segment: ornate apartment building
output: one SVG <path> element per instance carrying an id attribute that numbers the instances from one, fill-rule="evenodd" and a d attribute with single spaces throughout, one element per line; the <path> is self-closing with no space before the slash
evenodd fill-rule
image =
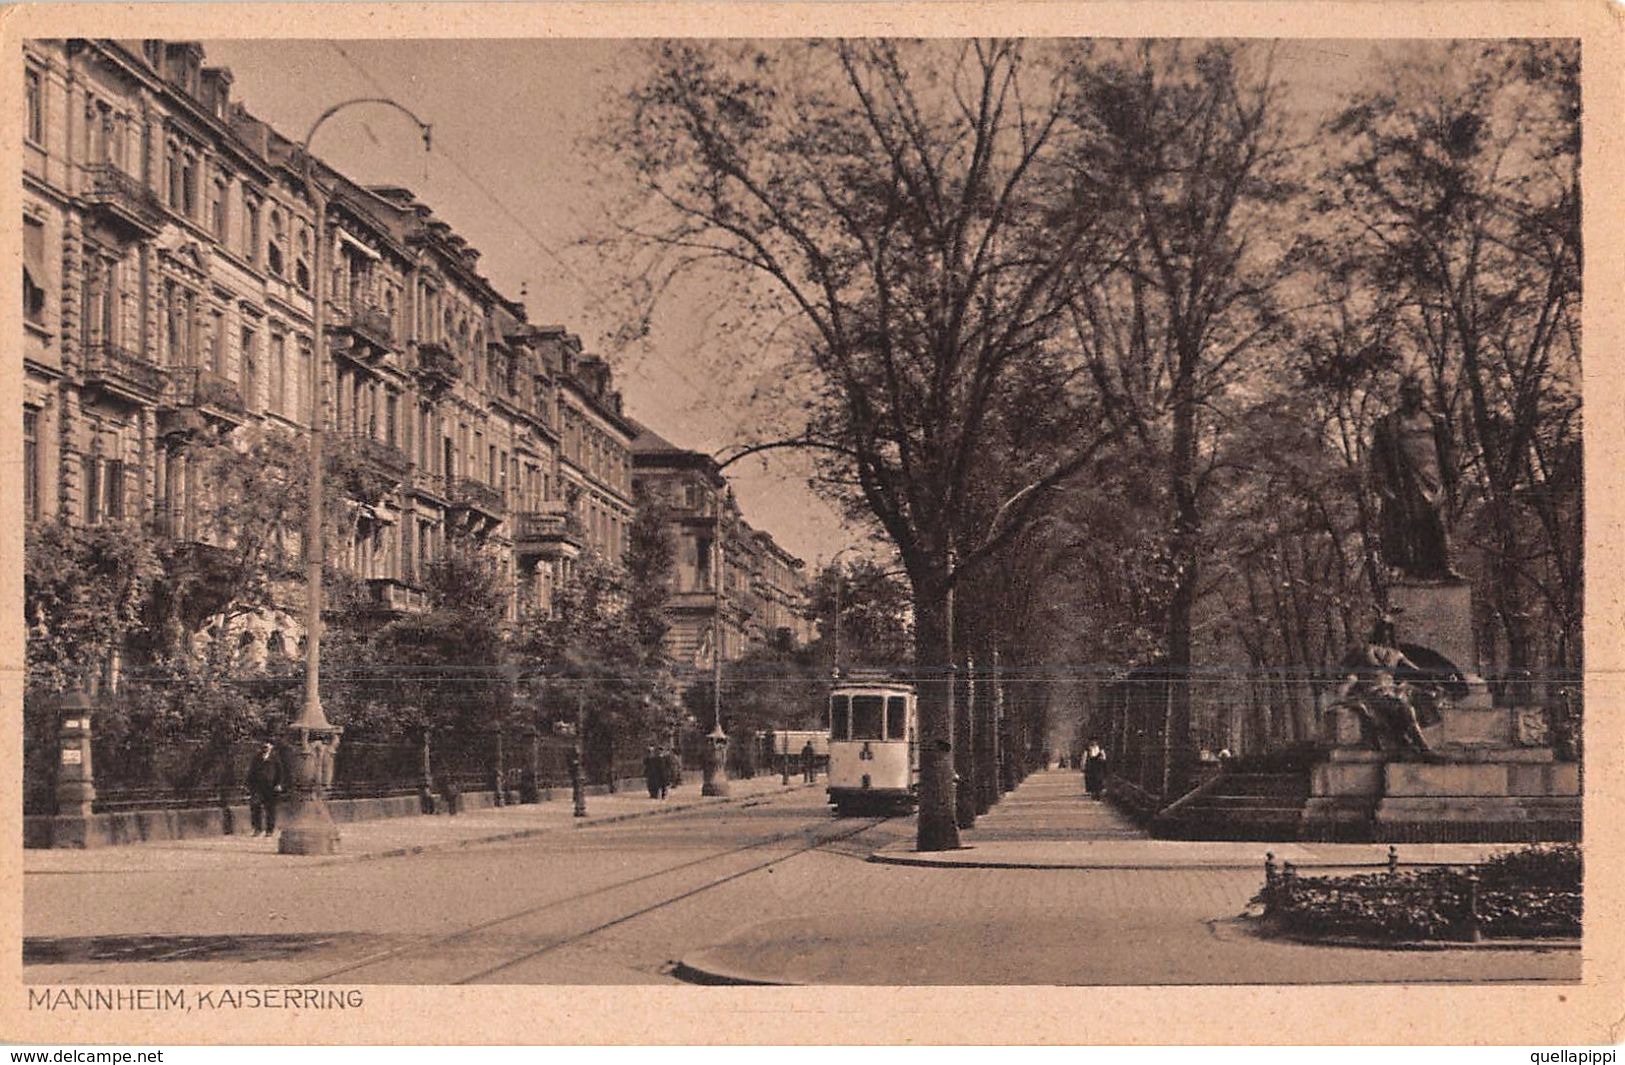
<path id="1" fill-rule="evenodd" d="M 679 662 L 696 665 L 708 657 L 714 629 L 720 629 L 723 660 L 739 658 L 750 646 L 778 642 L 807 643 L 812 637 L 812 624 L 805 611 L 807 588 L 803 562 L 780 547 L 769 533 L 753 529 L 743 518 L 719 466 L 709 455 L 677 446 L 641 424 L 632 445 L 634 483 L 665 508 L 677 552 L 671 608 L 670 650 Z"/>
<path id="2" fill-rule="evenodd" d="M 584 549 L 620 559 L 631 521 L 631 436 L 609 368 L 560 328 L 532 326 L 522 305 L 505 298 L 477 270 L 479 254 L 404 188 L 362 188 L 318 161 L 309 160 L 321 197 L 312 194 L 301 150 L 230 99 L 231 73 L 203 66 L 202 48 L 185 41 L 31 41 L 25 45 L 24 216 L 24 500 L 27 521 L 63 516 L 76 524 L 144 517 L 176 541 L 205 543 L 224 534 L 200 519 L 203 486 L 189 455 L 200 431 L 237 439 L 266 426 L 304 432 L 318 398 L 329 443 L 372 471 L 383 491 L 351 501 L 356 517 L 332 553 L 365 582 L 376 610 L 386 616 L 425 608 L 419 577 L 455 531 L 485 540 L 513 579 L 513 607 L 545 607 Z M 298 639 L 296 609 L 258 619 L 256 639 Z M 326 351 L 313 349 L 313 315 L 319 291 L 325 307 Z M 315 274 L 319 241 L 327 277 Z"/>
<path id="3" fill-rule="evenodd" d="M 373 491 L 352 497 L 343 540 L 328 551 L 364 582 L 372 608 L 383 618 L 427 608 L 420 578 L 454 533 L 485 541 L 513 582 L 512 610 L 546 608 L 584 550 L 619 561 L 627 549 L 634 513 L 633 480 L 644 480 L 670 504 L 680 544 L 672 649 L 692 659 L 717 607 L 715 561 L 720 543 L 724 656 L 737 658 L 751 642 L 810 639 L 800 562 L 744 522 L 716 464 L 640 428 L 627 416 L 610 367 L 562 326 L 530 324 L 523 305 L 504 297 L 478 270 L 479 253 L 404 187 L 359 187 L 233 102 L 231 72 L 207 66 L 195 42 L 57 40 L 25 43 L 24 216 L 24 500 L 27 521 L 62 517 L 79 524 L 143 517 L 176 542 L 206 546 L 229 534 L 204 520 L 207 489 L 194 460 L 200 433 L 237 442 L 270 427 L 301 434 L 319 406 L 329 449 L 366 468 Z M 242 620 L 243 639 L 290 646 L 302 635 L 296 583 L 287 585 L 287 608 Z M 327 350 L 314 350 L 314 313 L 322 298 Z"/>

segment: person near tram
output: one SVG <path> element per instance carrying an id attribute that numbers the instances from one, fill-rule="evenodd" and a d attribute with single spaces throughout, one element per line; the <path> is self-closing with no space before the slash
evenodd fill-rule
<path id="1" fill-rule="evenodd" d="M 801 749 L 800 758 L 804 782 L 811 783 L 816 780 L 816 754 L 812 743 L 809 739 Z"/>

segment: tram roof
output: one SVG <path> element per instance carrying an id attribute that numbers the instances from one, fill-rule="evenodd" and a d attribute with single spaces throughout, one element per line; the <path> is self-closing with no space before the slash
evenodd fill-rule
<path id="1" fill-rule="evenodd" d="M 884 691 L 898 693 L 915 694 L 915 685 L 908 682 L 877 678 L 848 678 L 832 684 L 831 694 L 871 691 Z"/>

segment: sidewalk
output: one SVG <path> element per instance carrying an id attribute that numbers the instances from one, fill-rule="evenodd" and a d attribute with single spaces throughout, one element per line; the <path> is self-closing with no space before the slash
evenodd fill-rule
<path id="1" fill-rule="evenodd" d="M 1409 951 L 1297 943 L 1264 936 L 1244 914 L 1263 881 L 1264 852 L 1305 867 L 1386 861 L 1386 846 L 1168 841 L 1149 838 L 1109 806 L 1088 800 L 1075 773 L 1047 772 L 1034 775 L 962 835 L 963 849 L 943 854 L 916 854 L 912 839 L 884 847 L 862 865 L 829 869 L 841 884 L 840 902 L 781 900 L 772 919 L 741 925 L 711 944 L 682 954 L 674 975 L 693 983 L 817 985 L 959 984 L 1088 985 L 1407 983 L 1502 981 L 1573 981 L 1580 978 L 1580 953 L 1563 945 Z M 1400 845 L 1402 862 L 1476 859 L 1498 848 L 1492 846 Z"/>
<path id="2" fill-rule="evenodd" d="M 1386 865 L 1388 854 L 1387 844 L 1355 843 L 1160 840 L 1151 838 L 1108 803 L 1091 801 L 1083 791 L 1081 773 L 1053 770 L 1034 774 L 962 835 L 962 848 L 954 851 L 919 853 L 911 840 L 893 844 L 872 855 L 872 862 L 947 868 L 1063 869 L 1169 869 L 1194 868 L 1262 870 L 1266 853 L 1272 853 L 1277 863 L 1291 862 L 1299 868 Z M 1404 865 L 1477 862 L 1517 845 L 1465 843 L 1433 844 L 1397 844 L 1399 859 Z"/>
<path id="3" fill-rule="evenodd" d="M 145 843 L 89 849 L 27 849 L 22 852 L 25 875 L 206 870 L 261 867 L 311 867 L 349 863 L 518 839 L 545 833 L 595 827 L 636 819 L 668 815 L 716 805 L 765 801 L 770 797 L 824 784 L 804 784 L 797 775 L 786 788 L 778 775 L 765 775 L 746 780 L 731 780 L 727 797 L 701 797 L 697 780 L 665 800 L 651 800 L 643 790 L 587 796 L 588 816 L 575 819 L 569 795 L 551 801 L 465 811 L 459 815 L 401 816 L 340 824 L 340 854 L 325 856 L 279 855 L 276 839 L 239 835 Z"/>

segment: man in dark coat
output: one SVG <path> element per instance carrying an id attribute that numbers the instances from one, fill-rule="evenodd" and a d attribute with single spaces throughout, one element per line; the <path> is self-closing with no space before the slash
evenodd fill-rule
<path id="1" fill-rule="evenodd" d="M 1106 781 L 1107 757 L 1099 742 L 1092 739 L 1083 757 L 1084 780 L 1086 791 L 1094 800 L 1099 801 L 1102 797 Z"/>
<path id="2" fill-rule="evenodd" d="M 252 760 L 247 777 L 253 835 L 271 835 L 275 833 L 277 807 L 280 795 L 286 785 L 285 771 L 280 756 L 272 742 L 267 739 Z"/>
<path id="3" fill-rule="evenodd" d="M 647 790 L 651 799 L 660 798 L 666 786 L 665 781 L 665 762 L 656 747 L 649 745 L 643 764 Z"/>
<path id="4" fill-rule="evenodd" d="M 804 782 L 811 783 L 815 781 L 816 775 L 816 756 L 814 748 L 810 740 L 804 744 L 800 754 Z"/>
<path id="5" fill-rule="evenodd" d="M 662 754 L 663 772 L 660 793 L 662 798 L 666 798 L 670 790 L 680 785 L 681 781 L 681 763 L 676 752 L 667 748 Z"/>

